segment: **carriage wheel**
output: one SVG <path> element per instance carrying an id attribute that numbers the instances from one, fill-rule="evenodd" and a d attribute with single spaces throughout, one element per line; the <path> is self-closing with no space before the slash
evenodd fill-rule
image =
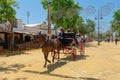
<path id="1" fill-rule="evenodd" d="M 69 49 L 67 47 L 64 49 L 64 53 L 67 54 L 69 53 Z"/>
<path id="2" fill-rule="evenodd" d="M 76 58 L 76 48 L 73 48 L 72 51 L 71 55 L 73 60 L 77 59 Z"/>

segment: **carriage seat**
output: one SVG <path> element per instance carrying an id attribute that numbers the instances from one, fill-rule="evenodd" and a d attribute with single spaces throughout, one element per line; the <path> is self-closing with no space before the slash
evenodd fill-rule
<path id="1" fill-rule="evenodd" d="M 72 42 L 72 38 L 63 38 L 63 44 L 68 45 L 70 45 Z"/>
<path id="2" fill-rule="evenodd" d="M 64 46 L 65 45 L 70 45 L 72 43 L 72 39 L 75 37 L 75 33 L 71 32 L 66 32 L 65 31 L 64 36 L 61 40 Z"/>

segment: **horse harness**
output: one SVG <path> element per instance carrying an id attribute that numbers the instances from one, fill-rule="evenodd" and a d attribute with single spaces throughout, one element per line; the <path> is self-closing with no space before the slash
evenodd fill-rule
<path id="1" fill-rule="evenodd" d="M 45 41 L 44 45 L 41 46 L 41 48 L 43 48 L 47 46 L 52 46 L 53 49 L 54 47 L 54 42 L 50 39 L 45 39 L 44 37 Z"/>

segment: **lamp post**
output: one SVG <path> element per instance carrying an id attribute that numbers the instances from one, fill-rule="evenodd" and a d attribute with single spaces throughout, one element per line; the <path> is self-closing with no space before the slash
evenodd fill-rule
<path id="1" fill-rule="evenodd" d="M 29 19 L 30 13 L 31 12 L 27 11 L 27 24 L 29 24 Z"/>
<path id="2" fill-rule="evenodd" d="M 98 45 L 100 45 L 100 19 L 103 19 L 102 15 L 101 17 L 100 14 L 98 11 L 98 15 L 99 16 L 95 17 L 95 20 L 99 21 L 97 22 L 98 26 Z"/>
<path id="3" fill-rule="evenodd" d="M 51 26 L 50 19 L 51 21 L 50 9 L 50 0 L 48 0 L 48 35 L 50 39 L 51 35 Z"/>

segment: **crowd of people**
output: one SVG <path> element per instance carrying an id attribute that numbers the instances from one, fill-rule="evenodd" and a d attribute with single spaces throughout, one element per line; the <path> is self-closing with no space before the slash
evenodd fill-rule
<path id="1" fill-rule="evenodd" d="M 110 42 L 114 42 L 116 46 L 118 44 L 119 38 L 120 37 L 116 37 L 111 39 L 109 38 L 108 38 L 104 41 L 109 43 Z"/>

